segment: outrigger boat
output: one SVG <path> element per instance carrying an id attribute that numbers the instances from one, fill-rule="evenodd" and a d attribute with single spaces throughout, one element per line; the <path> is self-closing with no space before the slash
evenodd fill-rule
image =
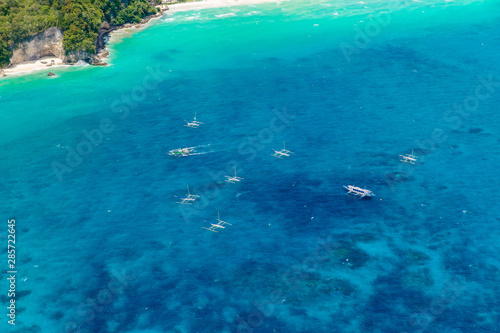
<path id="1" fill-rule="evenodd" d="M 197 201 L 195 200 L 201 196 L 190 194 L 189 187 L 187 184 L 187 193 L 186 197 L 180 197 L 174 196 L 182 200 L 176 203 L 183 204 L 193 204 L 194 201 Z"/>
<path id="2" fill-rule="evenodd" d="M 218 233 L 218 230 L 221 229 L 225 229 L 225 225 L 233 225 L 229 223 L 221 220 L 219 210 L 218 213 L 217 223 L 213 223 L 206 221 L 204 221 L 211 224 L 211 226 L 209 227 L 201 227 L 204 229 L 214 232 Z"/>
<path id="3" fill-rule="evenodd" d="M 179 157 L 189 156 L 195 149 L 195 147 L 185 147 L 187 148 L 174 149 L 168 152 L 168 154 L 172 156 Z"/>
<path id="4" fill-rule="evenodd" d="M 197 121 L 196 114 L 195 112 L 194 120 L 192 122 L 186 121 L 186 124 L 184 126 L 192 128 L 198 128 L 201 124 L 205 124 L 202 122 Z"/>
<path id="5" fill-rule="evenodd" d="M 375 195 L 372 191 L 351 185 L 347 185 L 349 186 L 342 186 L 349 192 L 345 193 L 348 195 L 352 195 L 360 198 L 361 199 L 365 197 L 374 197 Z"/>
<path id="6" fill-rule="evenodd" d="M 409 163 L 411 164 L 415 164 L 419 156 L 413 155 L 413 149 L 411 154 L 402 155 L 398 155 L 403 159 L 400 159 L 401 162 Z"/>
<path id="7" fill-rule="evenodd" d="M 278 151 L 273 149 L 273 150 L 275 153 L 270 155 L 278 158 L 282 158 L 284 156 L 288 157 L 291 154 L 293 154 L 293 152 L 286 150 L 285 143 L 284 141 L 284 145 L 283 149 Z"/>
<path id="8" fill-rule="evenodd" d="M 234 168 L 235 173 L 234 176 L 235 177 L 228 176 L 224 176 L 228 179 L 224 180 L 229 183 L 233 183 L 233 184 L 241 181 L 242 180 L 244 179 L 240 177 L 237 177 L 236 174 L 236 168 Z"/>

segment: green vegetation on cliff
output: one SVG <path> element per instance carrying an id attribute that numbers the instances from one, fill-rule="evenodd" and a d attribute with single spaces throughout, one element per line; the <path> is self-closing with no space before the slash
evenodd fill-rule
<path id="1" fill-rule="evenodd" d="M 0 0 L 0 67 L 7 65 L 13 50 L 18 43 L 51 27 L 59 27 L 64 32 L 63 47 L 67 53 L 74 51 L 84 51 L 91 54 L 96 52 L 95 43 L 99 28 L 104 21 L 116 25 L 121 25 L 127 23 L 138 23 L 145 17 L 156 13 L 154 6 L 147 0 L 20 0 Z"/>

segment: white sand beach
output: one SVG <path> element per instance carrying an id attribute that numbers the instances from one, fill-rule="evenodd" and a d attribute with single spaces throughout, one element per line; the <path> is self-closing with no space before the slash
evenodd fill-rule
<path id="1" fill-rule="evenodd" d="M 218 8 L 249 5 L 261 3 L 273 3 L 280 2 L 283 0 L 202 0 L 202 1 L 168 4 L 168 10 L 164 12 L 164 16 L 173 13 L 194 10 L 199 10 L 211 8 Z M 33 71 L 62 66 L 70 66 L 63 64 L 62 58 L 52 57 L 15 65 L 13 67 L 4 69 L 2 73 L 0 69 L 0 75 L 4 74 L 8 76 L 14 74 L 25 73 L 29 73 Z M 113 31 L 112 34 L 116 34 L 116 33 L 130 28 L 121 29 Z M 160 16 L 150 21 L 149 24 L 156 19 L 162 17 Z M 144 26 L 148 24 L 147 22 Z"/>
<path id="2" fill-rule="evenodd" d="M 213 8 L 229 7 L 236 6 L 249 5 L 261 3 L 271 3 L 282 2 L 282 0 L 205 0 L 201 1 L 189 2 L 184 3 L 180 3 L 168 4 L 169 10 L 165 12 L 167 15 L 171 13 L 186 11 Z"/>
<path id="3" fill-rule="evenodd" d="M 37 70 L 41 70 L 55 67 L 66 66 L 60 58 L 54 57 L 48 57 L 39 60 L 18 64 L 10 68 L 3 69 L 3 74 L 9 75 L 23 73 L 28 73 Z"/>

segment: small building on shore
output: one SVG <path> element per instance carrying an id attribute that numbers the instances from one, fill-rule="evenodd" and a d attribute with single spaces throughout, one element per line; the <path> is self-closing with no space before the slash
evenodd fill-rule
<path id="1" fill-rule="evenodd" d="M 169 9 L 167 5 L 170 4 L 175 3 L 178 1 L 176 0 L 162 0 L 160 5 L 155 6 L 156 8 L 160 10 L 160 12 L 163 12 Z"/>

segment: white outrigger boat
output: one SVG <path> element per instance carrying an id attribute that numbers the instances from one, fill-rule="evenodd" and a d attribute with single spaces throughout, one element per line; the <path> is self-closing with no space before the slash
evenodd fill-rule
<path id="1" fill-rule="evenodd" d="M 190 194 L 189 187 L 187 184 L 187 193 L 186 197 L 182 197 L 174 196 L 182 200 L 176 203 L 183 204 L 193 204 L 194 201 L 197 201 L 195 200 L 201 196 Z"/>
<path id="2" fill-rule="evenodd" d="M 182 157 L 191 155 L 191 154 L 195 149 L 195 147 L 185 147 L 187 148 L 174 149 L 168 152 L 168 156 L 169 155 L 177 157 Z"/>
<path id="3" fill-rule="evenodd" d="M 202 122 L 197 121 L 196 114 L 195 112 L 194 120 L 192 122 L 186 121 L 186 124 L 184 126 L 192 128 L 198 128 L 201 124 L 205 124 Z"/>
<path id="4" fill-rule="evenodd" d="M 241 181 L 242 180 L 244 179 L 240 177 L 237 177 L 236 172 L 236 168 L 234 168 L 235 173 L 234 176 L 235 177 L 228 176 L 224 176 L 228 179 L 224 180 L 229 183 L 233 183 L 233 184 Z"/>
<path id="5" fill-rule="evenodd" d="M 355 196 L 361 199 L 365 197 L 374 197 L 375 195 L 372 191 L 351 185 L 347 185 L 349 186 L 343 186 L 348 192 L 345 194 Z"/>
<path id="6" fill-rule="evenodd" d="M 403 159 L 400 159 L 401 162 L 403 162 L 411 164 L 415 164 L 419 156 L 413 155 L 413 149 L 411 154 L 402 155 L 398 155 Z"/>
<path id="7" fill-rule="evenodd" d="M 273 149 L 273 150 L 275 153 L 270 155 L 278 158 L 282 158 L 284 156 L 289 157 L 291 153 L 292 154 L 294 153 L 286 149 L 285 145 L 285 141 L 284 144 L 283 149 L 278 151 Z"/>
<path id="8" fill-rule="evenodd" d="M 221 220 L 219 210 L 218 213 L 217 223 L 213 223 L 206 221 L 204 221 L 211 224 L 211 226 L 209 227 L 201 227 L 204 229 L 214 232 L 218 233 L 218 230 L 221 229 L 225 229 L 225 225 L 233 225 L 229 223 Z"/>

